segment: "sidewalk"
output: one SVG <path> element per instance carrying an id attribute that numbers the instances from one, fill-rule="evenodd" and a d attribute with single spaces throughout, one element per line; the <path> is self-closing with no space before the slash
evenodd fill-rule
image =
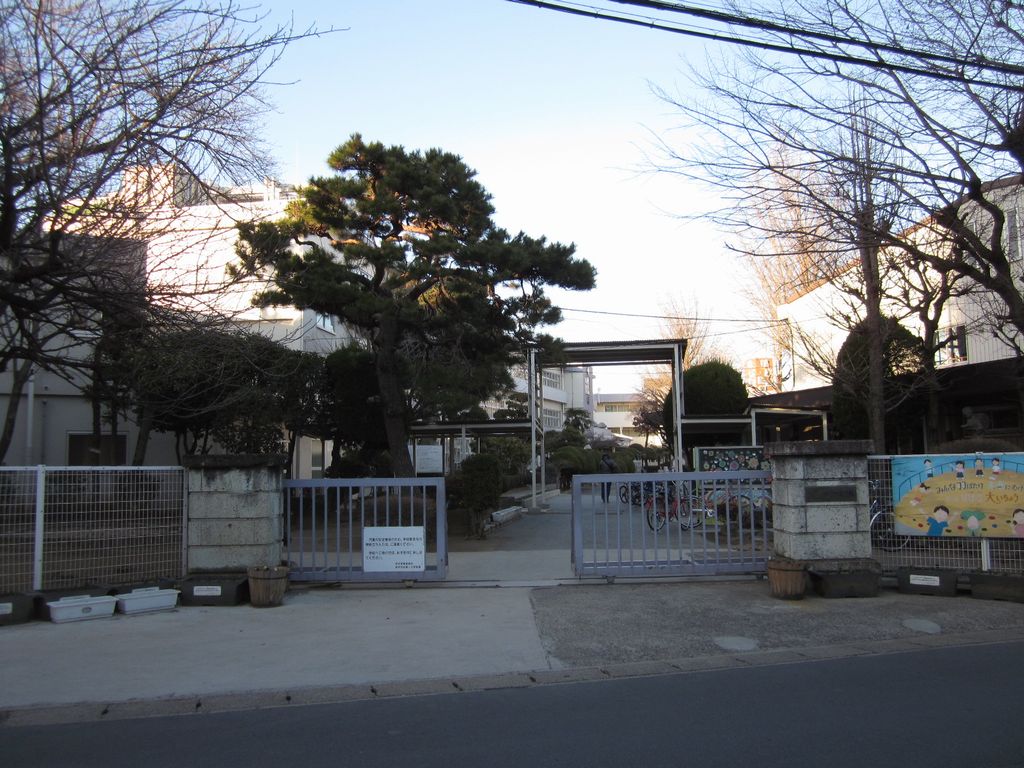
<path id="1" fill-rule="evenodd" d="M 0 723 L 16 725 L 214 711 L 504 687 L 802 661 L 841 656 L 898 652 L 942 645 L 965 645 L 1024 640 L 1024 605 L 971 599 L 905 595 L 885 589 L 878 598 L 826 600 L 812 595 L 798 602 L 772 599 L 763 580 L 487 588 L 416 587 L 295 589 L 279 608 L 211 607 L 64 624 L 34 623 L 0 628 Z"/>

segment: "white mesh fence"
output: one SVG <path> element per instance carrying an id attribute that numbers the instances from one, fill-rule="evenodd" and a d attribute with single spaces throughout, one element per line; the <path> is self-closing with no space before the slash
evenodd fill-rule
<path id="1" fill-rule="evenodd" d="M 0 592 L 116 585 L 180 577 L 184 570 L 185 484 L 184 470 L 177 467 L 31 467 L 27 468 L 0 468 Z"/>
<path id="2" fill-rule="evenodd" d="M 1024 574 L 1024 540 L 1011 538 L 984 538 L 913 536 L 898 535 L 895 531 L 892 505 L 891 456 L 871 456 L 868 460 L 868 467 L 872 523 L 871 528 L 872 556 L 880 562 L 885 572 L 892 573 L 902 566 L 921 568 L 947 568 L 963 572 L 989 570 Z"/>

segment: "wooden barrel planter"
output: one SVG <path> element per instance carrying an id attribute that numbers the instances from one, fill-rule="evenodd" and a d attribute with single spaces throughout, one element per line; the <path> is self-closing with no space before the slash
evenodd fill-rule
<path id="1" fill-rule="evenodd" d="M 272 607 L 281 605 L 288 585 L 288 566 L 252 566 L 247 569 L 251 606 L 256 607 Z"/>
<path id="2" fill-rule="evenodd" d="M 804 598 L 806 586 L 805 563 L 784 558 L 772 558 L 767 561 L 768 579 L 772 596 L 781 599 L 795 600 Z"/>

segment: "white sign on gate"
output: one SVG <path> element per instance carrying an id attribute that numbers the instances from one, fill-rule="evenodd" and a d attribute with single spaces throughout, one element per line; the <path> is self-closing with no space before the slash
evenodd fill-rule
<path id="1" fill-rule="evenodd" d="M 425 528 L 421 526 L 371 526 L 363 528 L 363 572 L 425 572 Z"/>

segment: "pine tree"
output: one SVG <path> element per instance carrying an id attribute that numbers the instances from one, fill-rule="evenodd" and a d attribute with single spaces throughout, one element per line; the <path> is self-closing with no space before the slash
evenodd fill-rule
<path id="1" fill-rule="evenodd" d="M 272 285 L 256 298 L 261 305 L 293 305 L 336 316 L 363 335 L 373 355 L 375 374 L 395 475 L 408 477 L 413 471 L 407 448 L 408 421 L 413 411 L 458 412 L 508 386 L 508 367 L 522 358 L 525 345 L 545 341 L 536 328 L 559 321 L 560 313 L 543 291 L 547 285 L 582 291 L 594 286 L 595 269 L 586 261 L 574 258 L 574 247 L 505 231 L 493 224 L 491 198 L 460 157 L 435 148 L 424 152 L 366 142 L 357 133 L 328 156 L 333 175 L 311 179 L 283 222 L 242 225 L 239 252 L 242 273 L 266 275 Z"/>

